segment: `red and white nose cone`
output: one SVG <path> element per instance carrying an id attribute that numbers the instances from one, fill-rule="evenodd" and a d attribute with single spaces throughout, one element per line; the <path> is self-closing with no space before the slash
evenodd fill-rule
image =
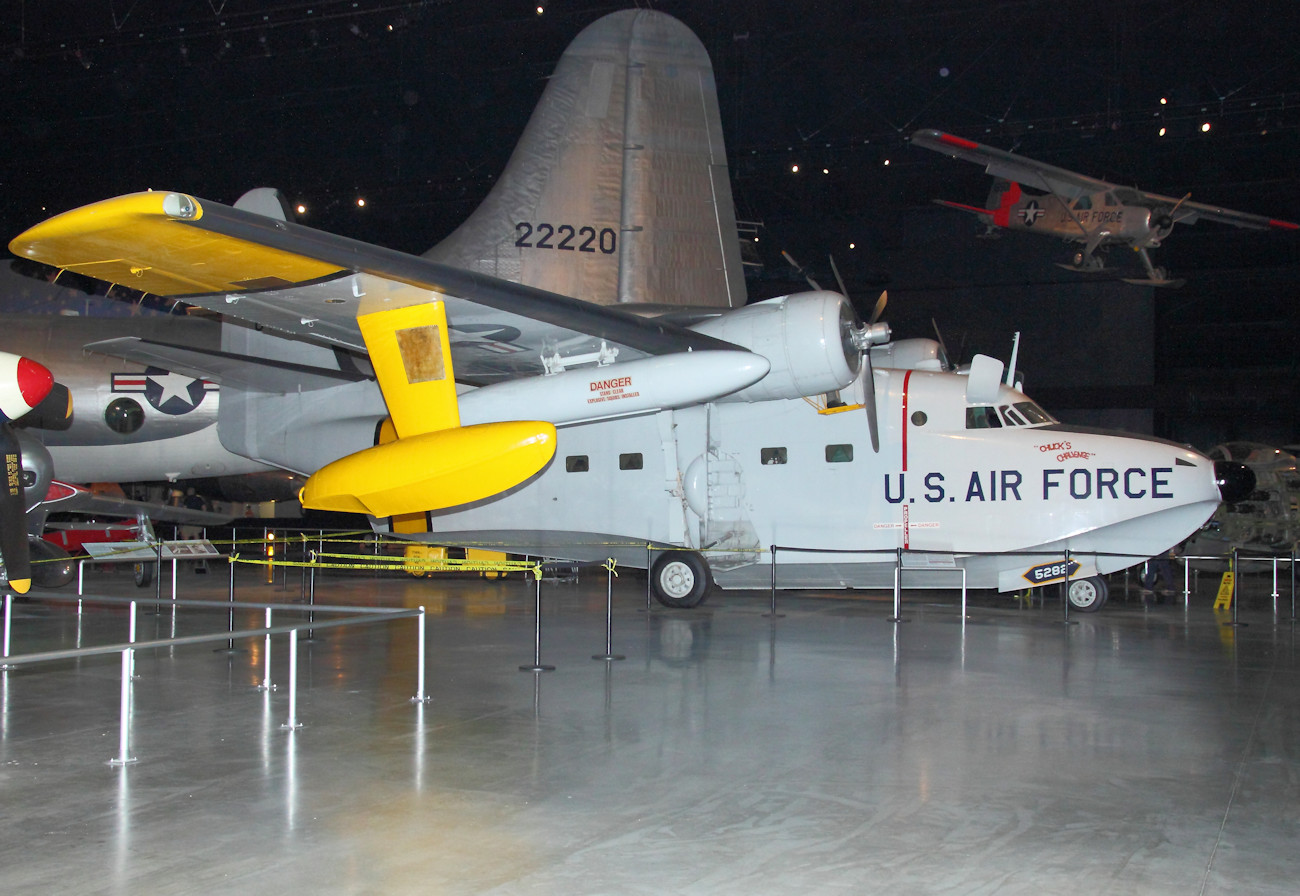
<path id="1" fill-rule="evenodd" d="M 41 402 L 49 393 L 53 385 L 53 376 L 46 367 L 27 358 L 7 353 L 0 353 L 0 411 L 7 418 L 12 420 L 22 416 Z"/>

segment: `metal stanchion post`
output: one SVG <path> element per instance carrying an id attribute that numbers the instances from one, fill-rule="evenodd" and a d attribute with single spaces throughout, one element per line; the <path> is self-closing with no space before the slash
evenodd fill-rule
<path id="1" fill-rule="evenodd" d="M 1296 585 L 1295 562 L 1295 551 L 1293 548 L 1290 554 L 1291 599 L 1291 620 L 1293 624 L 1296 620 Z"/>
<path id="2" fill-rule="evenodd" d="M 646 572 L 647 574 L 645 600 L 645 612 L 650 612 L 652 608 L 651 600 L 652 598 L 651 581 L 652 569 L 652 546 L 647 542 L 646 549 L 647 559 Z"/>
<path id="3" fill-rule="evenodd" d="M 894 616 L 888 617 L 887 621 L 898 623 L 903 621 L 901 615 L 901 591 L 903 560 L 903 548 L 899 547 L 896 551 L 896 563 L 894 587 Z"/>
<path id="4" fill-rule="evenodd" d="M 1234 547 L 1232 553 L 1232 565 L 1233 577 L 1231 603 L 1232 613 L 1232 618 L 1231 622 L 1226 624 L 1235 627 L 1245 627 L 1249 624 L 1240 622 L 1238 616 L 1239 593 L 1238 588 L 1238 579 L 1240 578 L 1239 549 Z"/>
<path id="5" fill-rule="evenodd" d="M 417 691 L 411 702 L 421 704 L 430 702 L 431 698 L 425 695 L 425 665 L 426 649 L 425 640 L 426 620 L 425 607 L 421 604 L 419 611 L 417 629 Z"/>
<path id="6" fill-rule="evenodd" d="M 554 666 L 540 664 L 541 603 L 541 578 L 539 574 L 536 580 L 535 597 L 535 620 L 534 643 L 534 663 L 530 665 L 523 665 L 519 667 L 520 671 L 537 672 L 555 671 Z"/>
<path id="7" fill-rule="evenodd" d="M 123 765 L 135 762 L 137 758 L 129 756 L 129 731 L 131 700 L 131 670 L 133 666 L 133 648 L 127 648 L 122 651 L 121 668 L 119 747 L 119 754 L 117 758 L 109 760 L 109 765 Z"/>
<path id="8" fill-rule="evenodd" d="M 605 645 L 605 653 L 601 655 L 593 655 L 592 659 L 610 661 L 623 660 L 626 656 L 612 654 L 612 580 L 614 573 L 614 559 L 610 557 L 607 561 L 607 599 Z"/>
<path id="9" fill-rule="evenodd" d="M 228 613 L 228 632 L 234 633 L 235 584 L 235 577 L 237 554 L 232 553 L 229 558 Z M 215 648 L 214 652 L 225 652 L 232 653 L 236 650 L 233 637 L 227 640 L 226 648 Z"/>
<path id="10" fill-rule="evenodd" d="M 784 617 L 784 614 L 778 614 L 776 610 L 776 555 L 778 549 L 776 545 L 770 545 L 770 610 L 768 614 L 763 614 L 765 618 L 775 619 Z"/>
<path id="11" fill-rule="evenodd" d="M 4 598 L 4 621 L 3 644 L 3 658 L 7 660 L 10 655 L 11 633 L 12 609 L 13 593 L 6 592 Z M 9 668 L 6 663 L 2 668 Z"/>
<path id="12" fill-rule="evenodd" d="M 1191 583 L 1190 572 L 1190 558 L 1184 554 L 1184 588 L 1183 593 L 1185 610 L 1190 607 L 1190 587 Z"/>
<path id="13" fill-rule="evenodd" d="M 286 723 L 280 727 L 286 730 L 293 730 L 303 726 L 297 720 L 296 711 L 297 647 L 297 635 L 299 631 L 295 628 L 290 630 L 289 637 L 290 642 L 289 649 L 289 715 Z"/>
<path id="14" fill-rule="evenodd" d="M 1070 624 L 1069 614 L 1070 566 L 1070 551 L 1067 546 L 1064 553 L 1064 577 L 1062 587 L 1063 624 Z"/>
<path id="15" fill-rule="evenodd" d="M 162 560 L 162 539 L 158 539 L 155 546 L 157 561 L 155 571 L 155 601 L 161 601 L 161 582 Z M 155 606 L 159 606 L 156 602 Z"/>
<path id="16" fill-rule="evenodd" d="M 271 635 L 269 631 L 264 637 L 264 680 L 262 685 L 257 689 L 265 691 L 271 691 L 276 689 L 272 683 L 271 672 Z M 268 606 L 265 610 L 265 616 L 264 620 L 265 626 L 268 630 L 272 627 L 272 609 Z"/>

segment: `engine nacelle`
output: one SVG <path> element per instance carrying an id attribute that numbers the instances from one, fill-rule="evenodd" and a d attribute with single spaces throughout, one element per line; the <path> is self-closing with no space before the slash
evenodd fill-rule
<path id="1" fill-rule="evenodd" d="M 861 351 L 855 346 L 853 335 L 860 323 L 850 303 L 840 294 L 828 291 L 812 291 L 767 300 L 730 311 L 690 327 L 696 331 L 741 346 L 766 358 L 771 366 L 770 372 L 754 385 L 715 400 L 720 401 L 757 401 L 806 397 L 845 388 L 855 380 L 861 368 Z"/>

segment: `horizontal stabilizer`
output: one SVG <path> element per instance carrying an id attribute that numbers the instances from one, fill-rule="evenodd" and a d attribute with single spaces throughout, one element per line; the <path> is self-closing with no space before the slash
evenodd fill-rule
<path id="1" fill-rule="evenodd" d="M 155 365 L 174 372 L 215 382 L 222 386 L 254 392 L 281 393 L 322 389 L 364 379 L 360 374 L 217 350 L 194 348 L 132 337 L 123 337 L 87 344 L 85 350 L 148 365 Z"/>

